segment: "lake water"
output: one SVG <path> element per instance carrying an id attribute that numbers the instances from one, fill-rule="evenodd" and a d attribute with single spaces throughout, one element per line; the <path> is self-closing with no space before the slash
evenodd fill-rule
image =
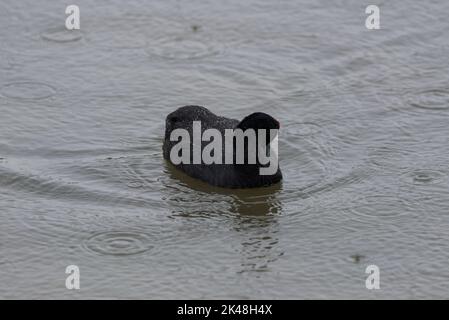
<path id="1" fill-rule="evenodd" d="M 0 3 L 0 298 L 144 298 L 148 299 L 255 298 L 271 299 L 336 298 L 448 298 L 449 276 L 449 29 L 447 0 L 378 2 L 381 30 L 367 30 L 365 4 L 357 0 L 337 1 L 210 1 L 76 0 L 81 12 L 81 31 L 65 30 L 65 5 L 54 1 L 8 0 Z M 201 104 L 217 114 L 240 119 L 256 110 L 269 113 L 280 121 L 279 153 L 284 179 L 281 185 L 258 189 L 236 191 L 214 188 L 184 176 L 170 167 L 161 157 L 165 115 L 185 104 Z M 81 290 L 66 290 L 66 266 L 74 264 L 80 268 Z M 374 263 L 380 270 L 380 290 L 367 290 L 365 268 Z"/>

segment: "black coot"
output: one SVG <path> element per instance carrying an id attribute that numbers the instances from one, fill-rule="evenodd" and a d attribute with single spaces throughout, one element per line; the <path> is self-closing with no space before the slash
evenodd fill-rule
<path id="1" fill-rule="evenodd" d="M 259 112 L 250 115 L 246 117 L 241 121 L 224 117 L 217 116 L 206 108 L 199 106 L 184 106 L 169 114 L 166 119 L 165 137 L 163 147 L 163 157 L 190 176 L 201 180 L 215 186 L 229 188 L 250 188 L 267 186 L 278 182 L 282 180 L 282 174 L 278 165 L 276 173 L 269 175 L 261 175 L 259 170 L 262 165 L 258 162 L 255 164 L 248 164 L 246 154 L 248 149 L 245 149 L 245 164 L 239 164 L 224 164 L 225 144 L 224 134 L 226 129 L 234 129 L 239 128 L 243 130 L 252 128 L 257 132 L 258 129 L 266 129 L 269 136 L 269 129 L 279 129 L 279 122 L 267 114 Z M 222 144 L 223 164 L 206 164 L 202 161 L 198 164 L 193 164 L 192 143 L 193 145 L 193 121 L 201 121 L 201 136 L 206 129 L 214 128 L 220 131 L 222 137 Z M 170 136 L 172 131 L 179 128 L 184 129 L 188 131 L 190 136 L 190 164 L 183 163 L 175 164 L 170 160 L 170 151 L 179 141 L 170 141 Z M 202 141 L 202 149 L 210 142 Z"/>

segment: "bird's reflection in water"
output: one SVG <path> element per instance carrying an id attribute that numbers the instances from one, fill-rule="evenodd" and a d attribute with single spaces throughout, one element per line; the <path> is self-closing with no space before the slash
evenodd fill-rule
<path id="1" fill-rule="evenodd" d="M 279 246 L 278 234 L 279 230 L 278 217 L 282 212 L 282 206 L 277 197 L 282 188 L 281 183 L 263 188 L 239 189 L 228 189 L 215 187 L 188 176 L 166 161 L 166 173 L 170 178 L 166 185 L 168 194 L 167 199 L 172 206 L 173 217 L 198 218 L 206 219 L 208 224 L 213 221 L 228 229 L 232 234 L 232 241 L 236 249 L 240 254 L 241 262 L 237 272 L 241 273 L 255 271 L 263 272 L 269 269 L 269 265 L 280 257 L 283 253 Z"/>

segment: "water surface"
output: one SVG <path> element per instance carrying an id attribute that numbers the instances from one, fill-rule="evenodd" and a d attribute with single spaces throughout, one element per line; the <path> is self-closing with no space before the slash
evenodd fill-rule
<path id="1" fill-rule="evenodd" d="M 173 1 L 76 1 L 81 10 L 81 31 L 65 31 L 65 6 L 52 1 L 6 0 L 0 4 L 0 298 L 145 298 L 149 299 L 182 298 L 266 298 L 448 298 L 449 275 L 449 125 L 449 43 L 448 2 L 443 0 L 380 2 L 382 30 L 372 31 L 365 29 L 365 6 L 358 1 Z M 267 188 L 236 191 L 213 188 L 182 175 L 163 160 L 161 151 L 165 116 L 179 106 L 198 103 L 218 114 L 240 119 L 256 110 L 270 113 L 280 121 L 280 164 L 285 178 L 282 184 Z M 81 269 L 81 291 L 65 289 L 65 267 L 74 263 Z M 365 289 L 365 267 L 375 263 L 381 271 L 381 290 L 372 291 Z"/>

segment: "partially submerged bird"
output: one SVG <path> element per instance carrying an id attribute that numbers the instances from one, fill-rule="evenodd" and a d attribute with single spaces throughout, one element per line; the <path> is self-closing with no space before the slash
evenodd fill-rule
<path id="1" fill-rule="evenodd" d="M 277 154 L 270 150 L 271 144 L 275 138 L 271 134 L 274 130 L 275 134 L 280 127 L 279 122 L 269 115 L 261 112 L 252 113 L 240 121 L 224 117 L 217 116 L 206 108 L 199 106 L 184 106 L 169 114 L 166 119 L 165 139 L 163 145 L 163 152 L 164 158 L 191 177 L 196 178 L 215 186 L 229 188 L 250 188 L 267 186 L 277 183 L 282 180 L 282 174 L 278 164 Z M 225 161 L 226 148 L 225 137 L 230 130 L 240 129 L 244 132 L 249 129 L 254 129 L 257 147 L 262 145 L 269 151 L 265 153 L 269 156 L 269 163 L 260 160 L 259 155 L 254 162 L 249 161 L 253 150 L 248 151 L 249 143 L 246 138 L 244 148 L 244 163 L 236 161 L 236 141 L 234 137 L 232 148 L 232 162 Z M 203 155 L 206 150 L 211 151 L 208 141 L 221 143 L 217 149 L 210 153 L 218 161 L 211 163 L 194 157 L 195 150 Z M 180 150 L 180 146 L 183 142 L 183 136 L 180 131 L 188 133 L 188 139 L 183 145 L 188 147 L 187 154 L 182 154 L 184 161 L 179 161 L 179 152 L 184 153 L 185 149 Z M 206 130 L 216 132 L 222 137 L 208 134 L 205 140 L 203 134 Z M 261 131 L 265 131 L 266 136 L 259 136 Z M 195 138 L 195 134 L 200 135 L 199 140 Z M 259 138 L 264 139 L 259 145 Z M 260 174 L 265 171 L 270 173 Z"/>

